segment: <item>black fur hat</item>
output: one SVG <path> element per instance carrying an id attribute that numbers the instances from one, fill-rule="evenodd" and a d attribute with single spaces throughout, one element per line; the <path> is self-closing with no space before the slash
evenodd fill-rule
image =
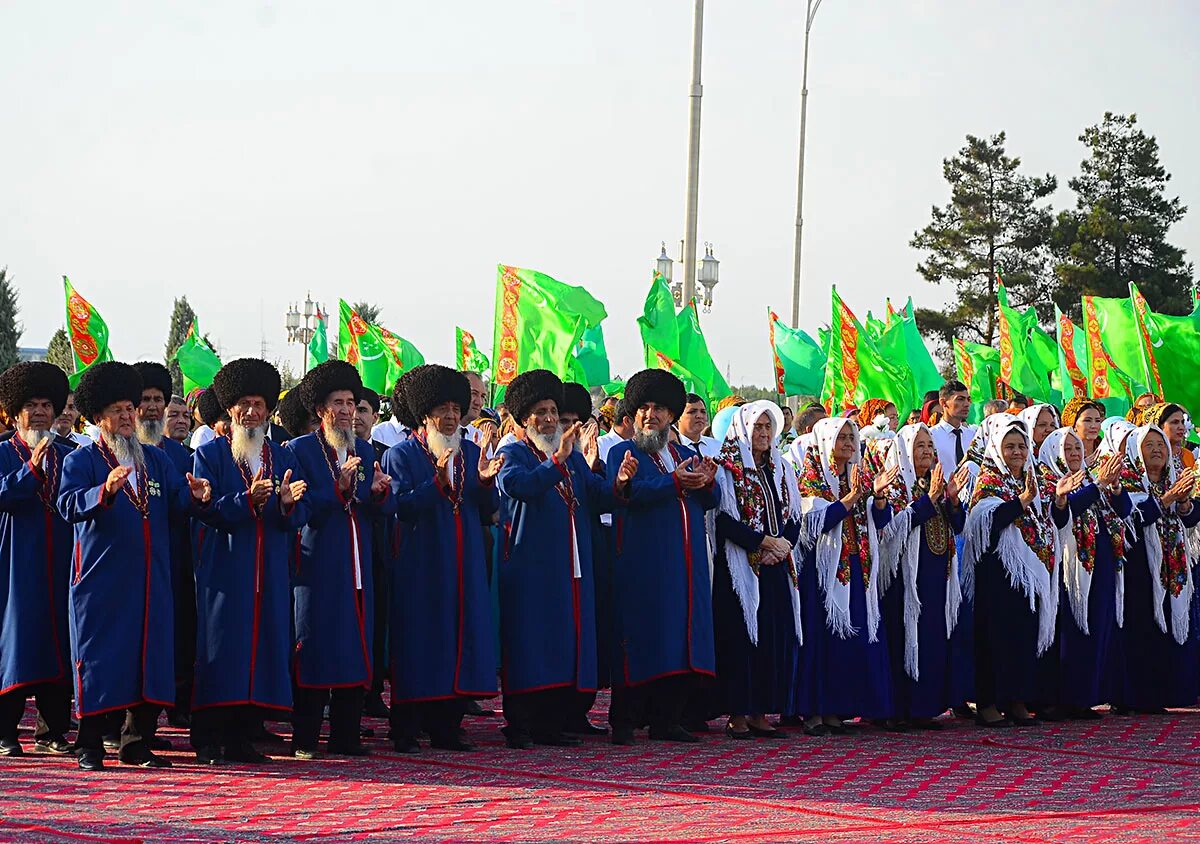
<path id="1" fill-rule="evenodd" d="M 682 415 L 686 402 L 686 389 L 681 380 L 669 372 L 659 369 L 645 369 L 630 377 L 626 383 L 624 401 L 628 412 L 632 415 L 643 405 L 650 402 L 666 407 L 676 420 Z"/>
<path id="2" fill-rule="evenodd" d="M 418 427 L 432 409 L 446 402 L 457 403 L 463 412 L 470 408 L 471 394 L 469 381 L 462 373 L 445 366 L 434 364 L 412 371 L 404 384 L 403 391 L 404 403 L 412 420 L 417 424 L 409 427 Z"/>
<path id="3" fill-rule="evenodd" d="M 85 371 L 81 377 L 75 392 L 76 405 L 81 414 L 90 421 L 96 422 L 99 415 L 109 406 L 120 401 L 131 401 L 135 407 L 140 404 L 143 390 L 143 381 L 136 368 L 128 364 L 114 361 L 108 361 L 94 364 Z"/>
<path id="4" fill-rule="evenodd" d="M 407 428 L 412 429 L 419 428 L 419 424 L 409 409 L 405 395 L 405 387 L 415 375 L 434 365 L 430 364 L 422 364 L 403 373 L 398 379 L 392 393 L 392 413 L 394 418 Z"/>
<path id="5" fill-rule="evenodd" d="M 573 382 L 565 382 L 564 387 L 564 400 L 559 407 L 560 413 L 572 413 L 578 416 L 579 421 L 586 423 L 591 417 L 593 408 L 590 392 L 583 385 Z"/>
<path id="6" fill-rule="evenodd" d="M 56 417 L 63 412 L 69 392 L 67 375 L 56 365 L 44 362 L 19 362 L 0 375 L 0 406 L 14 421 L 27 401 L 36 398 L 48 399 L 52 405 Z"/>
<path id="7" fill-rule="evenodd" d="M 536 369 L 523 372 L 516 376 L 508 386 L 505 395 L 505 403 L 517 424 L 524 427 L 530 413 L 536 404 L 547 399 L 552 400 L 560 411 L 564 408 L 564 385 L 559 377 L 546 369 Z"/>
<path id="8" fill-rule="evenodd" d="M 197 402 L 197 409 L 202 423 L 212 428 L 219 419 L 224 410 L 215 392 L 211 387 L 202 392 Z"/>
<path id="9" fill-rule="evenodd" d="M 248 396 L 261 396 L 266 402 L 268 413 L 272 412 L 276 406 L 281 388 L 280 375 L 273 365 L 264 360 L 252 358 L 243 358 L 224 364 L 214 377 L 211 389 L 224 410 L 233 406 L 242 398 Z"/>
<path id="10" fill-rule="evenodd" d="M 141 361 L 131 364 L 142 379 L 142 390 L 158 388 L 163 394 L 164 398 L 168 403 L 173 392 L 172 379 L 170 372 L 163 364 L 151 361 Z M 140 396 L 139 401 L 134 404 L 140 403 Z"/>
<path id="11" fill-rule="evenodd" d="M 313 413 L 304 407 L 299 388 L 292 388 L 279 401 L 277 407 L 277 414 L 281 423 L 292 439 L 304 435 L 307 431 L 309 423 L 313 417 Z"/>
<path id="12" fill-rule="evenodd" d="M 309 371 L 297 386 L 306 409 L 315 411 L 316 407 L 324 403 L 327 397 L 333 392 L 347 390 L 352 392 L 356 403 L 361 398 L 363 387 L 360 375 L 356 368 L 348 362 L 337 360 L 328 360 Z"/>

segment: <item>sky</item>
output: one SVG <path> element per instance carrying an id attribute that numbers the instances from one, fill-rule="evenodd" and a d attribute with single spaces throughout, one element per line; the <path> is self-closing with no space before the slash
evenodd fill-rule
<path id="1" fill-rule="evenodd" d="M 376 302 L 384 325 L 415 343 L 431 361 L 453 362 L 454 325 L 471 330 L 490 353 L 497 263 L 534 268 L 593 292 L 607 306 L 606 338 L 615 373 L 630 374 L 642 365 L 637 323 L 661 240 L 676 257 L 683 234 L 693 4 L 684 0 L 380 2 L 128 2 L 4 3 L 0 7 L 0 255 L 17 287 L 26 346 L 44 346 L 63 321 L 62 274 L 104 315 L 119 359 L 162 358 L 173 298 L 185 294 L 226 359 L 260 353 L 301 366 L 302 349 L 286 343 L 285 311 L 307 294 L 335 309 L 338 297 Z M 1085 155 L 1077 136 L 1107 111 L 1138 113 L 1140 127 L 1158 138 L 1172 193 L 1194 208 L 1169 235 L 1194 260 L 1200 251 L 1200 49 L 1200 2 L 1088 0 L 824 0 L 815 19 L 810 46 L 801 328 L 828 322 L 830 284 L 861 317 L 887 296 L 937 308 L 951 293 L 921 280 L 910 238 L 949 197 L 940 166 L 971 135 L 1005 132 L 1027 173 L 1058 175 L 1057 209 L 1075 204 L 1066 184 Z M 709 0 L 705 7 L 699 233 L 722 263 L 712 311 L 701 318 L 711 351 L 735 384 L 771 382 L 766 308 L 790 315 L 804 4 L 799 0 Z"/>

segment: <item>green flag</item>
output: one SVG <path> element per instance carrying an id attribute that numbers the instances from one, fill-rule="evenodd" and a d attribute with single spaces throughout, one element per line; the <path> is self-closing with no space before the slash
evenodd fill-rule
<path id="1" fill-rule="evenodd" d="M 703 397 L 710 404 L 730 393 L 718 371 L 714 374 L 719 383 L 713 381 L 714 368 L 697 321 L 688 316 L 695 313 L 693 308 L 686 308 L 676 315 L 672 296 L 661 275 L 655 273 L 644 304 L 643 315 L 637 319 L 643 342 L 645 365 L 649 368 L 660 368 L 671 372 L 681 379 L 687 390 Z M 684 359 L 685 354 L 702 369 L 694 373 Z"/>
<path id="2" fill-rule="evenodd" d="M 326 322 L 329 316 L 321 312 L 318 307 L 316 325 L 311 339 L 307 347 L 305 372 L 324 362 L 329 359 L 329 348 Z"/>
<path id="3" fill-rule="evenodd" d="M 1054 341 L 1050 340 L 1050 351 L 1053 355 L 1053 362 L 1047 360 L 1044 341 L 1032 339 L 1037 319 L 1035 310 L 1031 307 L 1022 313 L 1009 306 L 1005 287 L 1002 282 L 998 284 L 998 320 L 999 334 L 1000 380 L 1006 385 L 1035 401 L 1051 401 L 1050 369 L 1058 369 Z"/>
<path id="4" fill-rule="evenodd" d="M 606 316 L 605 307 L 582 287 L 569 285 L 534 270 L 498 265 L 493 352 L 493 382 L 496 388 L 495 402 L 501 401 L 507 385 L 521 372 L 539 368 L 546 369 L 570 381 L 575 374 L 575 353 L 584 331 L 599 325 Z"/>
<path id="5" fill-rule="evenodd" d="M 1000 358 L 998 350 L 990 346 L 970 342 L 955 338 L 954 345 L 954 356 L 958 379 L 967 387 L 971 403 L 971 408 L 968 420 L 972 423 L 978 423 L 983 417 L 983 404 L 997 397 L 997 381 L 999 377 Z"/>
<path id="6" fill-rule="evenodd" d="M 1196 364 L 1200 359 L 1200 319 L 1195 312 L 1182 316 L 1154 313 L 1134 283 L 1130 283 L 1131 296 L 1144 347 L 1145 368 L 1151 377 L 1151 388 L 1166 401 L 1175 402 L 1200 414 L 1200 380 L 1196 372 Z"/>
<path id="7" fill-rule="evenodd" d="M 878 340 L 880 350 L 891 360 L 906 362 L 914 378 L 914 394 L 918 398 L 930 391 L 939 389 L 944 381 L 922 338 L 916 322 L 911 296 L 904 309 L 897 313 L 888 301 L 888 321 Z"/>
<path id="8" fill-rule="evenodd" d="M 611 379 L 610 365 L 606 349 L 602 324 L 585 330 L 575 351 L 575 380 L 589 389 L 607 384 Z"/>
<path id="9" fill-rule="evenodd" d="M 1068 316 L 1060 311 L 1056 305 L 1057 349 L 1060 387 L 1064 400 L 1076 396 L 1088 396 L 1087 357 L 1087 347 L 1084 335 Z"/>
<path id="10" fill-rule="evenodd" d="M 871 311 L 868 311 L 863 324 L 864 329 L 869 338 L 878 343 L 887 329 L 887 323 L 874 317 Z"/>
<path id="11" fill-rule="evenodd" d="M 661 274 L 655 273 L 645 301 L 642 316 L 637 319 L 640 334 L 643 342 L 646 368 L 655 368 L 659 366 L 658 354 L 674 361 L 680 357 L 679 336 L 673 297 Z"/>
<path id="12" fill-rule="evenodd" d="M 215 375 L 222 365 L 220 359 L 210 345 L 205 341 L 198 328 L 198 319 L 194 319 L 189 329 L 188 335 L 176 351 L 173 359 L 178 363 L 183 379 L 184 396 L 190 393 L 197 388 L 207 388 L 211 386 Z"/>
<path id="13" fill-rule="evenodd" d="M 771 344 L 776 393 L 781 396 L 800 395 L 820 396 L 825 374 L 826 357 L 822 347 L 803 330 L 793 329 L 784 324 L 774 312 L 768 308 L 769 326 L 769 338 Z"/>
<path id="14" fill-rule="evenodd" d="M 344 300 L 339 300 L 339 324 L 338 357 L 354 365 L 360 373 L 364 386 L 381 395 L 388 395 L 401 374 L 411 368 L 424 363 L 424 357 L 410 342 L 393 334 L 381 326 L 365 322 Z"/>
<path id="15" fill-rule="evenodd" d="M 833 288 L 831 292 L 832 304 L 832 318 L 829 351 L 823 392 L 828 395 L 833 412 L 862 404 L 868 397 L 885 399 L 895 404 L 901 418 L 906 417 L 917 401 L 912 374 L 905 360 L 889 360 L 867 334 L 855 316 Z"/>
<path id="16" fill-rule="evenodd" d="M 393 334 L 381 325 L 372 324 L 371 328 L 376 331 L 387 352 L 385 356 L 388 363 L 388 369 L 386 379 L 386 393 L 381 393 L 389 395 L 402 374 L 412 368 L 422 365 L 426 362 L 422 353 L 408 340 Z"/>
<path id="17" fill-rule="evenodd" d="M 74 358 L 75 372 L 68 377 L 71 389 L 76 387 L 83 372 L 95 363 L 109 361 L 113 359 L 109 345 L 109 335 L 108 328 L 104 320 L 91 304 L 75 291 L 69 279 L 64 274 L 63 279 L 65 292 L 67 329 Z"/>
<path id="18" fill-rule="evenodd" d="M 698 310 L 694 299 L 679 312 L 676 318 L 679 329 L 680 363 L 704 389 L 693 389 L 692 391 L 706 398 L 709 405 L 714 406 L 720 400 L 732 394 L 732 391 L 710 353 L 703 333 L 699 324 Z"/>
<path id="19" fill-rule="evenodd" d="M 1137 394 L 1145 391 L 1144 386 L 1128 371 L 1117 364 L 1110 345 L 1115 343 L 1120 349 L 1123 360 L 1128 360 L 1131 352 L 1136 370 L 1140 372 L 1140 353 L 1137 348 L 1136 337 L 1137 330 L 1129 301 L 1086 296 L 1082 300 L 1090 397 L 1102 402 L 1110 415 L 1121 415 L 1128 410 Z M 1126 321 L 1121 302 L 1128 308 L 1128 321 Z M 1130 344 L 1127 332 L 1132 332 L 1134 343 Z M 1104 330 L 1104 325 L 1109 325 L 1111 330 Z"/>
<path id="20" fill-rule="evenodd" d="M 482 374 L 490 372 L 491 366 L 490 361 L 479 351 L 473 334 L 460 327 L 456 327 L 456 342 L 455 346 L 456 360 L 456 368 L 462 371 L 470 371 Z"/>

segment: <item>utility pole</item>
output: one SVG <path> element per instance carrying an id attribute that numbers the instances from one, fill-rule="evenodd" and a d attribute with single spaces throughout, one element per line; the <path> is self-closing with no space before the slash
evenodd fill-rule
<path id="1" fill-rule="evenodd" d="M 692 70 L 689 94 L 690 104 L 687 183 L 682 294 L 685 306 L 695 296 L 696 271 L 700 126 L 702 93 L 701 74 L 703 20 L 703 0 L 695 0 L 694 15 Z"/>
<path id="2" fill-rule="evenodd" d="M 821 0 L 807 0 L 804 40 L 800 124 L 797 205 L 795 228 L 792 310 L 791 326 L 795 329 L 799 329 L 799 318 L 801 295 L 801 272 L 804 180 L 806 123 L 808 52 L 810 31 Z"/>

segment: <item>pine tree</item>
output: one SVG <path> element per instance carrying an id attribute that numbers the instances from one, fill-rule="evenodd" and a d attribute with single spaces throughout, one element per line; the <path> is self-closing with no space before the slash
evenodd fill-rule
<path id="1" fill-rule="evenodd" d="M 1067 182 L 1077 196 L 1076 208 L 1059 214 L 1053 244 L 1059 261 L 1055 269 L 1062 283 L 1059 306 L 1078 320 L 1081 296 L 1127 297 L 1129 281 L 1136 282 L 1155 310 L 1179 314 L 1190 313 L 1193 265 L 1184 261 L 1185 251 L 1165 241 L 1170 227 L 1181 220 L 1186 212 L 1178 197 L 1166 198 L 1166 186 L 1171 177 L 1160 163 L 1157 140 L 1137 127 L 1137 116 L 1106 113 L 1102 122 L 1085 129 L 1079 140 L 1089 149 L 1089 157 L 1080 164 L 1080 175 Z"/>
<path id="2" fill-rule="evenodd" d="M 53 335 L 47 347 L 47 361 L 58 366 L 68 375 L 75 374 L 75 363 L 69 337 L 65 329 L 60 327 Z"/>
<path id="3" fill-rule="evenodd" d="M 6 370 L 18 362 L 18 345 L 22 330 L 17 318 L 19 313 L 16 293 L 6 267 L 0 269 L 0 371 Z"/>
<path id="4" fill-rule="evenodd" d="M 377 324 L 382 308 L 374 304 L 363 301 L 352 303 L 352 308 L 366 323 Z"/>
<path id="5" fill-rule="evenodd" d="M 1053 218 L 1048 204 L 1039 204 L 1055 191 L 1058 182 L 1053 175 L 1031 176 L 1020 173 L 1021 159 L 1005 155 L 1005 132 L 984 139 L 967 134 L 966 144 L 955 156 L 943 161 L 943 172 L 952 192 L 949 204 L 932 208 L 932 222 L 913 236 L 910 246 L 927 253 L 916 269 L 927 280 L 936 284 L 953 284 L 955 299 L 945 310 L 917 309 L 916 317 L 923 334 L 938 337 L 941 357 L 950 358 L 954 337 L 992 345 L 998 334 L 996 275 L 1001 269 L 1011 304 L 1022 308 L 1036 304 L 1040 319 L 1049 326 L 1053 319 L 1053 305 L 1049 297 L 1048 246 Z"/>
<path id="6" fill-rule="evenodd" d="M 173 385 L 173 389 L 176 394 L 183 394 L 183 380 L 180 368 L 173 358 L 179 347 L 184 341 L 196 316 L 185 296 L 174 299 L 173 308 L 165 350 L 165 362 L 171 373 Z"/>
<path id="7" fill-rule="evenodd" d="M 299 380 L 290 362 L 276 359 L 275 365 L 280 374 L 281 384 L 281 390 L 285 391 L 293 388 L 298 384 Z"/>

